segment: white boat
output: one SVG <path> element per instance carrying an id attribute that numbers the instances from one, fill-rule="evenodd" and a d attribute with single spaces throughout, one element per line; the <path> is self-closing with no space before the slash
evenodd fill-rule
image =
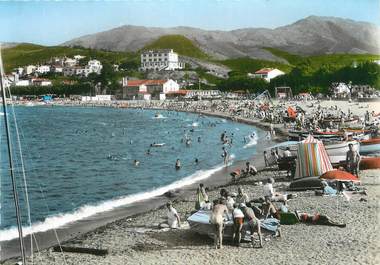
<path id="1" fill-rule="evenodd" d="M 164 143 L 154 143 L 150 145 L 153 147 L 162 147 L 166 144 Z"/>
<path id="2" fill-rule="evenodd" d="M 215 227 L 210 222 L 211 211 L 207 210 L 200 210 L 190 216 L 187 220 L 190 226 L 190 229 L 195 232 L 202 235 L 206 235 L 213 238 L 215 233 Z M 261 224 L 262 232 L 271 234 L 275 235 L 279 226 L 279 220 L 272 218 L 268 218 L 264 220 L 261 220 Z M 224 224 L 225 226 L 223 236 L 225 238 L 232 238 L 233 232 L 233 225 L 232 216 L 230 213 L 230 220 L 225 220 Z M 251 240 L 249 229 L 249 225 L 246 221 L 243 225 L 242 234 L 242 239 L 249 241 Z"/>

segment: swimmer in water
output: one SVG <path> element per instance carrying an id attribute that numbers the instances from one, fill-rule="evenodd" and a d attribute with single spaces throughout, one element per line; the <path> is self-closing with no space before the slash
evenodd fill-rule
<path id="1" fill-rule="evenodd" d="M 150 149 L 148 149 L 146 153 L 146 155 L 151 155 Z"/>
<path id="2" fill-rule="evenodd" d="M 195 158 L 195 164 L 198 164 L 199 162 L 198 158 Z"/>
<path id="3" fill-rule="evenodd" d="M 177 159 L 175 165 L 175 169 L 178 170 L 181 168 L 181 163 L 179 159 Z"/>
<path id="4" fill-rule="evenodd" d="M 134 164 L 136 167 L 139 166 L 140 162 L 141 161 L 135 160 L 134 159 Z"/>

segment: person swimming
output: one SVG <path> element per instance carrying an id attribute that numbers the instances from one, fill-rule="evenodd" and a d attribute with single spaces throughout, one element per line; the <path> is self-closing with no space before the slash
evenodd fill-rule
<path id="1" fill-rule="evenodd" d="M 181 163 L 179 159 L 177 159 L 175 165 L 175 169 L 178 170 L 181 168 Z"/>
<path id="2" fill-rule="evenodd" d="M 136 167 L 139 166 L 140 162 L 141 161 L 135 160 L 134 159 L 134 164 Z"/>

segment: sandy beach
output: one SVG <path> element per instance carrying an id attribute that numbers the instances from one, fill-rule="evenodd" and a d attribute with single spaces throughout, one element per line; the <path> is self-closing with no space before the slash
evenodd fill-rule
<path id="1" fill-rule="evenodd" d="M 379 264 L 380 259 L 379 250 L 380 244 L 378 240 L 379 232 L 379 200 L 380 170 L 368 170 L 361 173 L 362 184 L 367 188 L 368 196 L 356 195 L 348 202 L 344 197 L 327 197 L 315 196 L 313 192 L 298 192 L 298 197 L 289 202 L 289 210 L 300 210 L 312 213 L 319 212 L 327 215 L 336 221 L 348 224 L 346 228 L 299 224 L 282 226 L 283 238 L 266 237 L 263 249 L 252 249 L 248 243 L 243 243 L 241 247 L 232 246 L 230 241 L 225 241 L 225 247 L 221 250 L 214 250 L 213 245 L 213 240 L 207 237 L 198 235 L 187 228 L 185 221 L 182 229 L 157 229 L 158 224 L 166 215 L 164 207 L 133 217 L 119 220 L 87 234 L 65 243 L 65 246 L 91 247 L 109 250 L 109 254 L 104 257 L 84 254 L 62 253 L 53 252 L 51 248 L 34 255 L 34 264 L 186 264 L 252 264 L 252 260 L 258 263 L 273 264 Z M 254 180 L 264 180 L 270 172 L 262 172 L 254 178 L 243 179 L 238 185 L 243 187 L 249 196 L 262 196 L 262 187 L 252 185 Z M 183 221 L 187 218 L 194 209 L 195 194 L 174 202 L 174 206 L 178 211 Z M 286 191 L 287 182 L 275 182 L 275 188 L 279 191 Z M 210 197 L 215 199 L 218 195 L 219 189 L 215 188 L 210 193 Z M 236 192 L 237 185 L 228 185 L 227 190 Z M 4 264 L 14 264 L 10 261 Z"/>

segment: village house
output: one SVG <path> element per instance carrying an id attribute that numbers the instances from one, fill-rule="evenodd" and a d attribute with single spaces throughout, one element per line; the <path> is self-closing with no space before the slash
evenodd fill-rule
<path id="1" fill-rule="evenodd" d="M 64 61 L 64 65 L 68 67 L 72 67 L 76 65 L 77 65 L 77 60 L 70 58 L 66 58 Z"/>
<path id="2" fill-rule="evenodd" d="M 93 73 L 100 74 L 103 67 L 100 61 L 96 60 L 93 59 L 93 60 L 88 61 L 88 63 L 86 68 L 90 70 L 89 71 L 87 75 L 86 76 L 90 73 Z"/>
<path id="3" fill-rule="evenodd" d="M 27 65 L 29 66 L 25 66 L 24 69 L 24 74 L 26 75 L 30 75 L 34 73 L 37 68 L 35 65 Z"/>
<path id="4" fill-rule="evenodd" d="M 253 78 L 260 78 L 264 79 L 268 82 L 270 82 L 270 80 L 278 76 L 286 74 L 278 69 L 268 68 L 263 68 L 253 73 L 255 74 L 249 73 L 248 72 L 248 77 Z"/>
<path id="5" fill-rule="evenodd" d="M 149 99 L 153 98 L 158 99 L 165 99 L 165 95 L 179 90 L 179 86 L 178 83 L 171 79 L 165 80 L 128 80 L 127 78 L 123 78 L 122 83 L 123 87 L 122 88 L 122 96 L 121 94 L 122 99 Z"/>
<path id="6" fill-rule="evenodd" d="M 78 62 L 82 59 L 83 59 L 87 56 L 77 55 L 76 55 L 72 57 Z"/>
<path id="7" fill-rule="evenodd" d="M 21 79 L 17 81 L 17 83 L 16 81 L 14 85 L 20 87 L 30 86 L 31 82 L 30 84 L 30 80 L 27 79 L 21 80 Z"/>
<path id="8" fill-rule="evenodd" d="M 342 82 L 338 82 L 340 83 L 332 83 L 330 88 L 330 92 L 334 98 L 345 98 L 349 97 L 351 92 L 350 85 L 348 85 Z"/>
<path id="9" fill-rule="evenodd" d="M 154 70 L 158 71 L 163 70 L 172 70 L 183 69 L 184 67 L 184 63 L 180 62 L 179 59 L 178 54 L 173 51 L 173 49 L 163 49 L 159 50 L 152 50 L 146 51 L 141 54 L 141 65 L 140 69 L 144 71 L 149 70 Z"/>
<path id="10" fill-rule="evenodd" d="M 50 66 L 48 65 L 40 65 L 36 68 L 35 72 L 39 74 L 45 74 L 50 72 Z"/>
<path id="11" fill-rule="evenodd" d="M 60 65 L 52 65 L 51 67 L 51 71 L 55 73 L 63 73 L 63 67 Z"/>
<path id="12" fill-rule="evenodd" d="M 52 86 L 52 82 L 50 80 L 43 78 L 32 78 L 31 80 L 31 84 L 34 86 Z"/>

